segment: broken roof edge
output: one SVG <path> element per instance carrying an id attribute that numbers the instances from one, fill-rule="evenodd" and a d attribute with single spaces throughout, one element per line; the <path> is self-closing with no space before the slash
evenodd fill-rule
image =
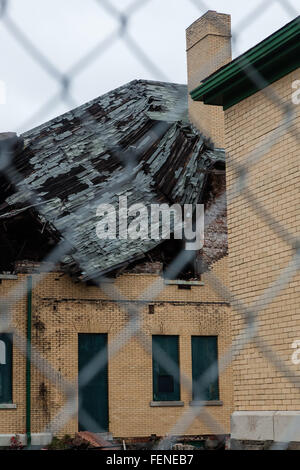
<path id="1" fill-rule="evenodd" d="M 43 130 L 45 126 L 50 126 L 60 120 L 67 116 L 71 113 L 74 113 L 81 108 L 85 107 L 89 107 L 98 102 L 100 98 L 102 99 L 108 97 L 110 94 L 119 92 L 131 86 L 138 84 L 144 85 L 149 84 L 161 86 L 165 86 L 165 85 L 177 87 L 181 87 L 186 89 L 188 95 L 188 89 L 187 84 L 180 84 L 172 82 L 157 81 L 153 80 L 141 79 L 134 79 L 130 81 L 113 89 L 108 91 L 103 94 L 97 96 L 97 97 L 87 101 L 53 118 L 25 131 L 20 133 L 20 137 L 24 138 L 28 137 L 28 134 L 34 132 L 38 131 Z"/>
<path id="2" fill-rule="evenodd" d="M 152 127 L 153 121 L 152 116 L 149 116 L 149 103 L 155 109 L 161 104 L 160 101 L 166 101 L 166 109 L 168 109 L 176 106 L 177 98 L 180 106 L 180 100 L 183 100 L 183 107 L 185 107 L 188 95 L 187 90 L 187 86 L 155 81 L 134 80 L 93 100 L 71 111 L 67 112 L 62 115 L 52 119 L 52 120 L 38 126 L 33 130 L 24 133 L 28 146 L 24 149 L 25 151 L 24 158 L 27 158 L 31 165 L 30 170 L 27 176 L 35 173 L 36 169 L 35 165 L 38 164 L 38 170 L 43 172 L 43 174 L 47 174 L 47 170 L 49 162 L 48 158 L 43 159 L 46 163 L 44 167 L 42 166 L 41 156 L 44 146 L 44 139 L 49 139 L 48 146 L 51 150 L 51 158 L 56 159 L 61 146 L 61 140 L 63 140 L 67 147 L 73 144 L 70 137 L 71 132 L 67 135 L 60 133 L 59 136 L 63 135 L 64 139 L 59 139 L 55 140 L 57 133 L 56 135 L 57 122 L 64 119 L 64 115 L 69 120 L 75 118 L 78 113 L 79 120 L 72 123 L 73 128 L 70 130 L 76 129 L 76 126 L 85 126 L 85 120 L 82 115 L 86 115 L 87 108 L 95 103 L 98 104 L 101 109 L 100 117 L 95 122 L 99 125 L 99 129 L 104 130 L 107 122 L 114 127 L 118 122 L 118 118 L 122 122 L 123 115 L 124 111 L 123 106 L 123 101 L 128 100 L 131 106 L 135 106 L 135 102 L 138 101 L 138 107 L 135 116 L 138 130 L 141 123 L 152 121 L 151 125 Z M 186 159 L 188 163 L 192 157 L 190 153 L 191 145 L 182 145 L 182 139 L 186 139 L 187 143 L 189 140 L 193 149 L 193 154 L 196 159 L 192 160 L 193 162 L 198 161 L 200 154 L 203 154 L 204 158 L 203 169 L 201 165 L 200 172 L 204 173 L 219 162 L 225 163 L 225 153 L 223 149 L 218 149 L 214 150 L 213 146 L 197 128 L 193 126 L 190 122 L 186 122 L 179 119 L 173 121 L 170 121 L 170 126 L 177 131 L 170 137 L 174 137 L 174 142 L 180 144 L 180 153 L 182 154 L 182 158 Z M 71 247 L 68 253 L 68 260 L 66 264 L 66 271 L 72 276 L 76 276 L 79 280 L 81 274 L 85 275 L 84 264 L 80 266 L 80 257 L 73 256 L 74 252 L 72 248 L 79 251 L 86 248 L 79 245 Z M 186 199 L 185 194 L 183 191 L 186 184 L 192 194 L 193 185 L 184 172 L 182 175 L 182 184 L 177 186 L 178 192 L 174 191 L 171 195 L 171 191 L 164 193 L 165 199 L 171 202 L 177 200 L 176 197 L 182 196 L 181 203 L 183 203 Z M 108 102 L 107 106 L 111 105 L 112 111 L 113 113 L 117 109 L 118 103 L 115 104 L 116 99 L 119 103 L 122 110 L 119 117 L 114 115 L 112 119 L 102 120 L 102 109 L 107 112 L 105 100 L 101 102 L 102 97 L 108 96 L 107 102 Z M 128 262 L 135 262 L 142 258 L 145 258 L 148 252 L 150 252 L 153 247 L 145 246 L 145 245 L 136 250 L 135 256 L 126 259 L 124 264 L 128 264 Z M 92 269 L 92 274 L 106 273 L 114 271 L 117 265 L 119 264 L 108 266 L 100 260 L 97 267 L 95 264 L 95 269 Z M 10 206 L 12 210 L 19 209 L 21 212 L 31 208 L 35 213 L 35 218 L 40 218 L 40 214 L 37 207 L 27 207 L 27 203 L 28 201 L 24 199 L 22 202 L 26 205 L 23 209 L 20 209 L 19 201 L 11 200 Z M 167 170 L 171 168 L 173 172 L 174 166 L 166 164 L 168 160 L 173 164 L 172 158 L 170 157 L 174 152 L 170 153 L 168 148 L 166 149 L 162 145 L 160 151 L 165 156 L 166 160 L 162 160 Z M 54 230 L 54 232 L 63 238 L 64 230 L 58 229 L 56 225 L 53 227 L 51 223 L 57 219 L 47 218 L 48 222 Z M 135 138 L 135 135 L 131 136 L 131 131 L 132 125 L 132 119 L 129 125 L 124 129 L 130 136 L 130 139 Z M 40 197 L 44 197 L 44 192 L 49 189 L 43 186 L 44 182 L 38 189 L 38 194 L 42 193 Z M 97 139 L 101 138 L 101 134 L 97 128 L 93 134 L 93 138 Z M 160 194 L 160 184 L 163 179 L 161 177 L 157 183 L 156 191 L 159 196 Z M 80 133 L 77 135 L 75 131 L 75 140 L 80 142 L 84 133 Z M 80 158 L 84 155 L 91 155 L 91 152 L 85 152 L 81 149 L 78 155 Z M 156 146 L 151 153 L 147 154 L 147 160 L 152 154 L 154 159 L 157 150 Z M 126 147 L 131 144 L 131 140 L 127 139 L 124 145 L 124 152 Z M 197 172 L 199 177 L 198 167 L 193 164 L 190 168 Z M 58 156 L 64 161 L 65 159 L 65 151 Z M 76 191 L 76 195 L 83 195 L 82 187 L 80 190 Z M 52 199 L 47 199 L 47 202 L 41 202 L 41 204 L 51 204 Z M 23 159 L 22 161 L 22 170 L 27 170 Z M 34 146 L 37 140 L 37 144 L 34 148 L 33 153 L 30 153 L 31 146 Z M 100 253 L 90 254 L 90 258 L 95 256 L 99 257 Z M 64 188 L 66 185 L 65 174 L 62 181 Z M 96 185 L 100 183 L 96 182 L 94 186 L 90 187 L 98 191 Z M 148 132 L 149 126 L 145 126 L 141 128 Z M 158 112 L 155 120 L 160 118 L 162 115 Z M 179 180 L 181 173 L 177 174 L 175 180 Z M 72 215 L 72 207 L 73 201 L 70 204 L 70 212 Z M 162 244 L 164 240 L 158 241 L 158 246 Z M 161 140 L 163 136 L 157 135 L 158 139 Z M 176 160 L 175 165 L 178 171 L 181 164 L 177 167 Z M 145 114 L 146 118 L 143 117 L 144 121 L 142 121 L 141 116 Z M 203 183 L 204 179 L 202 175 L 200 181 Z M 167 142 L 173 142 L 172 139 L 167 139 Z M 32 156 L 35 156 L 35 161 L 31 160 Z M 195 194 L 199 195 L 199 191 L 194 191 Z M 173 192 L 173 182 L 170 186 Z M 4 218 L 9 215 L 9 213 L 5 213 Z M 125 249 L 125 259 L 128 254 Z M 121 90 L 126 90 L 121 93 L 117 92 Z M 171 178 L 165 180 L 169 183 Z M 58 199 L 60 200 L 62 196 L 58 195 Z M 154 167 L 152 177 L 153 178 L 155 167 Z M 26 195 L 22 190 L 24 198 Z M 119 260 L 114 258 L 114 261 L 121 261 Z M 88 125 L 90 122 L 88 118 L 87 123 Z M 69 193 L 73 196 L 73 191 Z M 165 186 L 163 186 L 163 190 L 165 191 Z M 51 190 L 49 190 L 49 194 L 51 195 Z M 181 158 L 178 163 L 182 162 Z M 193 172 L 191 172 L 190 177 L 192 176 Z M 193 140 L 195 136 L 197 140 Z M 197 145 L 201 142 L 201 146 Z M 208 153 L 205 157 L 204 153 Z M 63 212 L 61 216 L 65 216 Z M 104 271 L 100 269 L 104 267 Z M 165 118 L 165 113 L 162 117 Z M 29 184 L 30 185 L 32 183 L 33 179 Z M 57 205 L 57 210 L 60 209 Z M 75 113 L 77 109 L 79 112 Z M 90 142 L 91 138 L 87 140 Z M 81 181 L 78 177 L 79 183 Z M 127 96 L 127 90 L 128 92 L 128 99 Z M 108 111 L 107 115 L 110 116 Z M 65 125 L 63 122 L 61 125 Z M 72 159 L 71 163 L 74 163 Z"/>

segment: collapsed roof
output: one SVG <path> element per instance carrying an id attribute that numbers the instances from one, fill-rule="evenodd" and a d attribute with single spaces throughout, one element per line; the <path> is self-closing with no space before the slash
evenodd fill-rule
<path id="1" fill-rule="evenodd" d="M 69 272 L 78 275 L 84 280 L 92 279 L 143 258 L 163 241 L 159 240 L 101 240 L 97 236 L 95 228 L 99 219 L 96 213 L 99 204 L 106 203 L 116 205 L 123 194 L 128 196 L 128 205 L 141 203 L 147 206 L 155 203 L 182 204 L 193 204 L 205 202 L 207 207 L 211 206 L 225 180 L 224 172 L 225 156 L 223 150 L 214 150 L 208 141 L 188 122 L 187 103 L 187 86 L 138 80 L 127 84 L 23 134 L 21 148 L 15 149 L 9 171 L 14 183 L 14 191 L 7 183 L 7 177 L 0 179 L 0 223 L 29 210 L 43 226 L 43 230 L 56 241 L 67 238 L 69 245 L 68 253 L 61 258 L 62 266 Z M 203 256 L 210 264 L 226 254 L 227 247 L 226 228 L 226 210 L 221 210 L 208 230 L 209 238 L 205 243 Z M 213 187 L 221 174 L 221 183 L 217 189 Z"/>

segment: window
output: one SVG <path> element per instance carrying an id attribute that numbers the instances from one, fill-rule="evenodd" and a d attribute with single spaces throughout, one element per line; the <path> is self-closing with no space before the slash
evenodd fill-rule
<path id="1" fill-rule="evenodd" d="M 179 366 L 179 357 L 178 336 L 154 335 L 152 339 L 153 369 L 153 401 L 180 401 L 180 389 Z M 161 353 L 161 350 L 176 366 L 176 370 L 165 369 L 163 366 L 165 359 Z"/>
<path id="2" fill-rule="evenodd" d="M 12 334 L 0 334 L 0 403 L 12 403 Z"/>
<path id="3" fill-rule="evenodd" d="M 192 336 L 192 367 L 193 389 L 193 401 L 215 401 L 219 400 L 218 369 L 218 365 L 217 336 Z M 198 380 L 204 375 L 205 384 Z"/>

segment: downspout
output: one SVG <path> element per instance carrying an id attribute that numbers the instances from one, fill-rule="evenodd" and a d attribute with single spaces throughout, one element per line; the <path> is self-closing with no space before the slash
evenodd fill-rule
<path id="1" fill-rule="evenodd" d="M 27 332 L 26 355 L 26 430 L 27 444 L 27 448 L 30 448 L 31 444 L 31 334 L 32 312 L 32 276 L 28 276 L 27 281 Z"/>

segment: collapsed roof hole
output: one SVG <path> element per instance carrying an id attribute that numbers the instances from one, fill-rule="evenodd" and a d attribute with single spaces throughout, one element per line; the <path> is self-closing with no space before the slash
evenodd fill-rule
<path id="1" fill-rule="evenodd" d="M 7 198 L 14 194 L 15 190 L 13 185 L 4 174 L 0 172 L 0 204 L 3 204 L 5 199 L 3 198 L 4 194 L 6 199 Z"/>
<path id="2" fill-rule="evenodd" d="M 15 272 L 15 266 L 16 262 L 25 260 L 35 262 L 40 262 L 49 254 L 53 247 L 55 240 L 49 236 L 46 227 L 39 222 L 29 210 L 12 218 L 1 221 L 0 226 L 0 248 L 1 252 L 0 267 L 0 272 Z"/>
<path id="3" fill-rule="evenodd" d="M 206 189 L 203 195 L 202 202 L 206 209 L 219 197 L 226 191 L 226 185 L 225 166 L 223 162 L 219 162 L 214 165 L 213 171 L 208 175 L 206 183 Z"/>
<path id="4" fill-rule="evenodd" d="M 185 248 L 185 242 L 182 240 L 169 239 L 171 240 L 166 240 L 154 249 L 145 254 L 144 258 L 127 265 L 125 270 L 124 268 L 113 274 L 118 275 L 122 273 L 127 272 L 139 274 L 146 273 L 161 274 L 165 279 L 172 280 L 184 280 L 199 279 L 200 275 L 199 266 L 200 252 L 194 252 L 189 262 L 188 262 L 178 271 L 176 260 L 178 256 L 182 253 Z"/>

